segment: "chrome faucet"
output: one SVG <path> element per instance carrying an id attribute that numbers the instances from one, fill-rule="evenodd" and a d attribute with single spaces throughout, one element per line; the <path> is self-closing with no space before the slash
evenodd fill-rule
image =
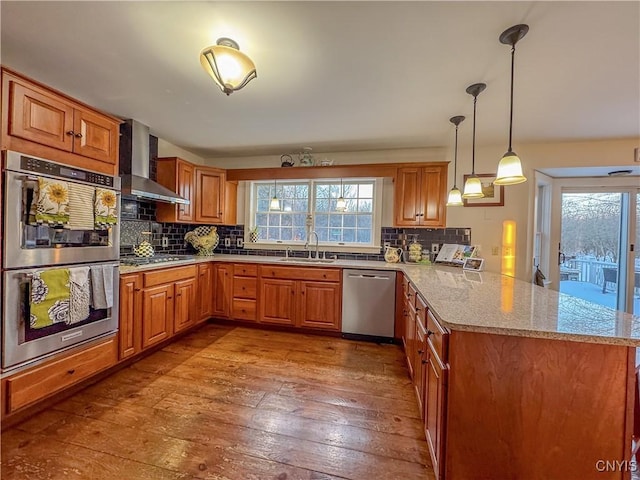
<path id="1" fill-rule="evenodd" d="M 290 253 L 291 255 L 293 254 L 293 250 L 291 246 L 287 246 L 286 249 L 285 254 L 285 258 L 290 258 Z"/>
<path id="2" fill-rule="evenodd" d="M 319 259 L 319 239 L 318 235 L 316 231 L 311 231 L 309 234 L 307 241 L 305 244 L 305 249 L 308 249 L 310 243 L 310 239 L 311 235 L 315 235 L 316 242 L 316 246 L 315 250 L 316 254 L 316 259 Z M 313 258 L 312 255 L 311 250 L 309 250 L 309 259 Z"/>

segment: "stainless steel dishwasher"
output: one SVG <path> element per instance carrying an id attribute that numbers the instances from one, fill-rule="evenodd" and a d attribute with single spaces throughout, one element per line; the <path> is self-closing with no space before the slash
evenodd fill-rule
<path id="1" fill-rule="evenodd" d="M 394 336 L 395 298 L 395 290 L 396 272 L 392 271 L 377 270 L 343 269 L 342 323 L 342 329 L 343 337 L 350 338 L 367 339 L 379 341 L 392 341 Z"/>

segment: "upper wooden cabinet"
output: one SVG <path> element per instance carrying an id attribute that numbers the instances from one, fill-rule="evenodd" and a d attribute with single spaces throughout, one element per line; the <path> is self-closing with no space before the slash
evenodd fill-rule
<path id="1" fill-rule="evenodd" d="M 446 210 L 445 205 L 446 201 L 447 169 L 447 164 L 435 164 L 431 165 L 398 168 L 395 180 L 395 202 L 394 207 L 395 217 L 394 221 L 396 226 L 429 227 L 446 227 Z"/>
<path id="2" fill-rule="evenodd" d="M 179 204 L 172 204 L 161 202 L 157 202 L 157 220 L 163 222 L 175 222 L 194 223 L 195 218 L 194 214 L 195 206 L 195 168 L 192 164 L 176 157 L 170 157 L 157 159 L 157 182 L 168 188 L 184 198 L 189 199 L 191 203 L 189 205 Z"/>
<path id="3" fill-rule="evenodd" d="M 176 157 L 158 158 L 158 166 L 157 181 L 179 195 L 190 200 L 190 205 L 177 205 L 158 203 L 157 208 L 157 220 L 163 222 L 199 224 L 236 224 L 237 182 L 226 182 L 226 174 L 224 170 L 216 168 L 196 165 Z"/>
<path id="4" fill-rule="evenodd" d="M 114 175 L 117 173 L 120 120 L 97 111 L 47 87 L 13 72 L 2 69 L 2 149 L 10 149 L 76 166 Z"/>

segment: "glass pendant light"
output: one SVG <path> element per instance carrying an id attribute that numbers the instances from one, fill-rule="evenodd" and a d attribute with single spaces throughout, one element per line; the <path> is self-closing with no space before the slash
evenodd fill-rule
<path id="1" fill-rule="evenodd" d="M 346 201 L 343 196 L 343 181 L 341 178 L 340 191 L 340 197 L 337 199 L 335 208 L 337 212 L 342 212 L 346 211 Z"/>
<path id="2" fill-rule="evenodd" d="M 526 178 L 523 174 L 521 161 L 517 155 L 512 149 L 513 106 L 514 77 L 515 47 L 516 43 L 525 36 L 529 29 L 528 25 L 521 24 L 509 28 L 502 33 L 499 38 L 500 42 L 504 44 L 511 45 L 511 74 L 510 107 L 509 141 L 508 150 L 500 160 L 497 171 L 497 177 L 493 184 L 497 185 L 513 185 L 525 182 Z"/>
<path id="3" fill-rule="evenodd" d="M 466 199 L 473 198 L 480 198 L 484 197 L 484 193 L 482 191 L 482 185 L 480 179 L 475 173 L 475 145 L 476 123 L 476 108 L 477 98 L 480 93 L 485 90 L 487 84 L 481 83 L 470 85 L 466 90 L 466 92 L 474 97 L 473 108 L 473 122 L 472 145 L 472 170 L 471 174 L 467 179 L 464 185 L 464 190 L 462 197 Z"/>
<path id="4" fill-rule="evenodd" d="M 276 190 L 277 184 L 275 179 L 274 182 L 274 195 L 270 202 L 270 206 L 269 209 L 272 210 L 279 210 L 281 209 L 279 200 L 277 197 Z"/>
<path id="5" fill-rule="evenodd" d="M 453 187 L 450 191 L 448 196 L 448 200 L 445 206 L 462 206 L 463 204 L 462 195 L 456 184 L 457 174 L 457 161 L 458 139 L 458 128 L 460 123 L 465 120 L 465 116 L 453 116 L 449 121 L 455 125 L 455 139 L 454 162 L 454 183 Z"/>

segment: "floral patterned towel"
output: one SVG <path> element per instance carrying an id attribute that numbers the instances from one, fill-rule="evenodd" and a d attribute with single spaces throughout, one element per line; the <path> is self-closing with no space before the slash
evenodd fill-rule
<path id="1" fill-rule="evenodd" d="M 60 322 L 69 323 L 70 292 L 69 277 L 69 269 L 52 269 L 44 271 L 35 272 L 31 281 L 30 326 L 35 329 L 44 328 Z"/>
<path id="2" fill-rule="evenodd" d="M 117 224 L 117 218 L 118 214 L 117 209 L 117 197 L 115 191 L 108 189 L 97 188 L 95 198 L 95 209 L 94 207 L 95 223 L 96 227 L 103 227 Z"/>
<path id="3" fill-rule="evenodd" d="M 38 189 L 35 218 L 36 222 L 59 224 L 66 224 L 69 220 L 69 186 L 67 182 L 42 178 L 38 178 Z"/>

